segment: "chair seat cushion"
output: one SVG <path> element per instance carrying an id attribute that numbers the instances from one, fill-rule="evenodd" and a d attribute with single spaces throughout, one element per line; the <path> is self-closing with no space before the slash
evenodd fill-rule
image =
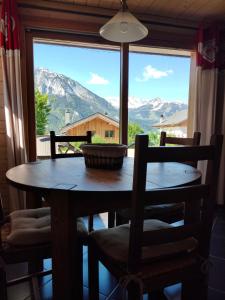
<path id="1" fill-rule="evenodd" d="M 94 231 L 89 235 L 92 240 L 100 250 L 105 255 L 116 262 L 122 263 L 126 263 L 128 258 L 129 236 L 130 227 L 129 223 L 124 225 L 118 226 L 113 228 Z M 197 246 L 197 241 L 193 238 L 188 238 L 183 240 L 165 244 L 156 245 L 152 245 L 147 247 L 143 247 L 142 258 L 144 262 L 152 262 L 164 258 L 177 255 L 179 253 L 183 253 L 192 252 Z M 169 224 L 158 220 L 153 219 L 151 220 L 144 220 L 144 231 L 150 231 L 168 228 L 173 226 Z"/>
<path id="2" fill-rule="evenodd" d="M 167 204 L 155 205 L 151 205 L 145 206 L 145 214 L 147 214 L 149 216 L 156 216 L 153 218 L 156 218 L 162 214 L 166 213 L 170 214 L 177 213 L 177 211 L 182 211 L 183 213 L 184 208 L 184 204 L 182 203 L 173 203 L 171 204 Z"/>
<path id="3" fill-rule="evenodd" d="M 50 207 L 42 207 L 44 208 L 31 209 L 19 210 L 15 211 L 10 214 L 10 231 L 6 238 L 6 242 L 14 246 L 31 245 L 41 244 L 50 242 L 51 238 L 51 212 Z M 77 223 L 78 234 L 82 238 L 87 237 L 87 231 L 85 226 L 82 220 L 82 218 L 78 218 Z"/>
<path id="4" fill-rule="evenodd" d="M 183 214 L 184 208 L 184 204 L 182 203 L 171 203 L 171 204 L 151 205 L 145 206 L 144 211 L 144 219 L 159 219 L 164 221 L 170 219 L 170 216 L 182 216 Z M 122 209 L 117 212 L 117 213 L 127 220 L 130 220 L 131 212 L 131 210 L 129 209 Z"/>

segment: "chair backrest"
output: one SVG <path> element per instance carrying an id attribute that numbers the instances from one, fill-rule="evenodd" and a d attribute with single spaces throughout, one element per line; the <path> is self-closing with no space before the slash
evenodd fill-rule
<path id="1" fill-rule="evenodd" d="M 165 146 L 169 144 L 171 145 L 190 146 L 196 146 L 200 145 L 201 133 L 199 132 L 194 132 L 193 137 L 191 138 L 187 138 L 175 137 L 167 136 L 167 133 L 163 131 L 162 130 L 160 137 L 160 146 Z M 185 163 L 194 167 L 197 168 L 197 165 L 198 161 L 185 161 Z"/>
<path id="2" fill-rule="evenodd" d="M 50 141 L 51 153 L 51 157 L 52 159 L 70 157 L 76 157 L 83 156 L 82 152 L 68 153 L 57 153 L 56 148 L 56 144 L 59 143 L 63 143 L 80 142 L 91 143 L 92 141 L 92 135 L 91 131 L 87 131 L 87 134 L 83 136 L 71 136 L 55 135 L 55 133 L 54 131 L 50 131 Z"/>
<path id="3" fill-rule="evenodd" d="M 167 133 L 163 131 L 162 130 L 160 137 L 160 146 L 166 146 L 166 144 L 178 145 L 191 146 L 195 146 L 200 145 L 201 133 L 199 132 L 194 132 L 193 137 L 191 138 L 187 138 L 175 137 L 167 136 Z"/>
<path id="4" fill-rule="evenodd" d="M 132 215 L 131 222 L 128 266 L 129 272 L 138 272 L 141 265 L 141 259 L 142 247 L 159 244 L 165 244 L 176 241 L 182 240 L 188 237 L 194 237 L 198 240 L 200 255 L 207 258 L 209 247 L 209 242 L 211 229 L 213 218 L 213 210 L 215 203 L 215 199 L 219 164 L 223 137 L 220 135 L 212 136 L 210 145 L 206 146 L 163 147 L 148 147 L 148 135 L 136 135 L 135 152 L 132 200 Z M 207 174 L 205 184 L 198 184 L 189 186 L 174 188 L 161 189 L 146 191 L 146 179 L 147 163 L 152 162 L 183 162 L 187 160 L 189 161 L 202 160 L 207 160 Z M 154 205 L 174 203 L 185 202 L 184 225 L 176 227 L 147 232 L 143 232 L 143 227 L 144 205 Z"/>

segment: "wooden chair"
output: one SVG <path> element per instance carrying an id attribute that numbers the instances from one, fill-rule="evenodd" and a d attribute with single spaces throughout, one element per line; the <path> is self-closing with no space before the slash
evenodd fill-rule
<path id="1" fill-rule="evenodd" d="M 160 137 L 160 146 L 165 146 L 169 144 L 171 145 L 190 146 L 196 146 L 200 145 L 201 135 L 201 133 L 199 132 L 194 132 L 193 137 L 191 138 L 184 138 L 167 136 L 167 133 L 163 131 L 162 130 Z M 196 168 L 197 168 L 197 161 L 192 161 L 194 162 L 184 162 L 186 163 Z"/>
<path id="2" fill-rule="evenodd" d="M 52 271 L 47 271 L 33 272 L 29 266 L 31 263 L 31 266 L 38 261 L 51 257 L 51 225 L 50 208 L 48 207 L 33 209 L 18 210 L 13 212 L 8 216 L 4 216 L 2 205 L 2 200 L 0 203 L 0 217 L 1 215 L 0 224 L 0 300 L 7 300 L 7 287 L 16 284 L 29 280 L 32 284 L 34 299 L 40 300 L 38 277 L 48 275 Z M 8 281 L 6 279 L 6 265 L 11 264 L 22 263 L 27 261 L 28 265 L 28 275 Z M 81 245 L 87 243 L 88 237 L 88 233 L 81 219 L 78 219 L 77 224 Z M 80 254 L 82 258 L 82 247 L 80 247 Z M 80 269 L 82 273 L 82 261 L 81 263 Z"/>
<path id="3" fill-rule="evenodd" d="M 144 212 L 144 218 L 149 219 L 156 218 L 166 222 L 172 223 L 183 219 L 183 215 L 184 207 L 182 203 L 170 203 L 172 204 L 156 205 L 157 206 L 150 205 L 146 206 Z M 173 137 L 167 136 L 166 132 L 162 131 L 160 138 L 160 146 L 165 146 L 169 144 L 171 145 L 188 146 L 198 146 L 200 143 L 201 133 L 195 131 L 192 138 L 185 138 Z M 129 209 L 123 209 L 125 210 L 120 210 L 116 212 L 116 226 L 127 223 L 130 219 L 131 214 Z M 195 161 L 185 161 L 184 163 L 188 164 L 196 168 L 198 163 L 195 159 Z"/>
<path id="4" fill-rule="evenodd" d="M 90 234 L 89 249 L 89 282 L 90 300 L 98 300 L 98 261 L 102 262 L 127 290 L 129 300 L 138 300 L 142 292 L 146 292 L 150 295 L 156 291 L 175 283 L 182 282 L 182 300 L 207 300 L 207 278 L 206 267 L 208 262 L 210 238 L 215 202 L 218 173 L 222 143 L 222 136 L 212 136 L 210 146 L 176 147 L 148 147 L 148 135 L 142 135 L 136 136 L 132 202 L 132 214 L 131 223 L 108 229 L 95 231 Z M 207 171 L 205 184 L 166 189 L 146 190 L 146 171 L 148 162 L 182 162 L 187 161 L 207 160 Z M 177 227 L 159 220 L 144 220 L 144 208 L 146 204 L 175 203 L 185 202 L 184 224 Z"/>
<path id="5" fill-rule="evenodd" d="M 32 235 L 36 229 L 31 224 L 34 219 L 30 217 L 28 218 L 23 215 L 24 210 L 20 212 L 20 217 L 16 211 L 9 216 L 4 217 L 1 200 L 0 206 L 0 214 L 2 217 L 0 221 L 0 288 L 0 300 L 7 300 L 7 286 L 9 286 L 29 280 L 32 282 L 33 292 L 35 299 L 40 299 L 37 277 L 43 276 L 49 274 L 51 271 L 44 272 L 40 272 L 21 277 L 7 282 L 6 277 L 5 268 L 7 264 L 13 264 L 25 262 L 30 263 L 38 259 L 42 260 L 51 257 L 51 245 L 46 239 L 47 235 L 45 230 L 47 229 L 46 222 L 50 222 L 46 218 L 50 211 L 39 211 L 42 216 L 39 220 L 40 222 L 44 222 L 43 226 L 39 233 Z M 29 225 L 24 223 L 28 220 Z M 35 210 L 26 210 L 30 212 Z M 29 230 L 23 234 L 23 231 Z"/>
<path id="6" fill-rule="evenodd" d="M 80 151 L 76 151 L 72 153 L 68 153 L 68 150 L 73 146 L 69 143 L 74 142 L 80 142 L 91 143 L 92 141 L 92 135 L 91 131 L 87 131 L 86 135 L 82 136 L 71 136 L 55 135 L 55 131 L 50 131 L 50 140 L 51 154 L 51 158 L 54 159 L 60 158 L 75 157 L 82 157 L 83 153 Z M 60 142 L 62 146 L 64 144 L 62 143 L 67 143 L 67 149 L 65 153 L 57 153 L 56 148 L 56 144 Z M 93 229 L 93 216 L 89 214 L 88 219 L 88 230 L 90 233 Z"/>
<path id="7" fill-rule="evenodd" d="M 91 131 L 87 131 L 87 134 L 83 136 L 71 136 L 55 135 L 55 133 L 54 131 L 50 131 L 50 141 L 51 153 L 51 157 L 52 159 L 68 157 L 79 157 L 83 156 L 82 152 L 76 149 L 69 143 L 74 142 L 80 142 L 91 143 L 92 141 L 92 136 Z M 61 149 L 64 144 L 66 151 L 65 153 L 62 153 L 62 149 L 58 154 L 56 150 L 56 144 L 59 143 L 60 143 Z M 73 153 L 68 153 L 68 150 L 72 150 Z"/>

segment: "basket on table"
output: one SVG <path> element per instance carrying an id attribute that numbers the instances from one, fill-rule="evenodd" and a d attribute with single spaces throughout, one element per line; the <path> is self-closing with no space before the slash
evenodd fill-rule
<path id="1" fill-rule="evenodd" d="M 114 170 L 119 169 L 122 167 L 124 155 L 125 155 L 127 150 L 127 146 L 122 144 L 83 144 L 81 147 L 84 156 L 86 167 L 91 168 L 105 169 L 109 169 Z"/>

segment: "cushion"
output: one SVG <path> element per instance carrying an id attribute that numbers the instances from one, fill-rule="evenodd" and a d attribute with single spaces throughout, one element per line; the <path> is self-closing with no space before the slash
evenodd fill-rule
<path id="1" fill-rule="evenodd" d="M 40 244 L 50 242 L 51 238 L 51 214 L 50 207 L 45 207 L 43 208 L 18 210 L 11 213 L 10 216 L 11 223 L 10 224 L 10 232 L 6 238 L 7 243 L 15 246 L 30 245 Z M 83 238 L 87 236 L 87 231 L 85 226 L 81 218 L 77 218 L 77 225 L 79 237 Z"/>
<path id="2" fill-rule="evenodd" d="M 152 205 L 145 206 L 144 211 L 144 219 L 162 219 L 167 219 L 168 215 L 170 216 L 171 215 L 181 214 L 184 210 L 184 204 L 182 203 L 174 203 L 170 204 Z M 124 218 L 128 220 L 130 219 L 131 214 L 131 210 L 129 209 L 122 209 L 118 211 L 118 214 L 122 216 Z"/>
<path id="3" fill-rule="evenodd" d="M 94 240 L 95 243 L 106 256 L 115 261 L 121 263 L 127 263 L 128 256 L 129 238 L 129 231 L 130 227 L 129 223 L 124 225 L 118 226 L 113 228 L 94 231 L 90 234 L 90 238 Z M 152 245 L 147 247 L 143 247 L 142 258 L 144 262 L 150 262 L 158 260 L 164 257 L 173 256 L 179 253 L 190 252 L 197 248 L 197 241 L 193 238 L 188 238 L 180 241 L 157 245 Z M 150 231 L 169 228 L 173 226 L 169 224 L 158 220 L 151 219 L 153 220 L 144 220 L 144 231 Z"/>
<path id="4" fill-rule="evenodd" d="M 51 211 L 51 208 L 49 207 L 40 207 L 42 208 L 29 209 L 25 209 L 17 210 L 13 211 L 10 215 L 11 220 L 18 218 L 24 218 L 28 217 L 35 218 L 44 217 L 42 216 L 50 215 Z"/>
<path id="5" fill-rule="evenodd" d="M 184 204 L 182 203 L 173 203 L 171 204 L 167 204 L 155 205 L 151 205 L 145 206 L 144 211 L 145 209 L 145 214 L 149 216 L 156 216 L 154 217 L 155 219 L 157 215 L 158 216 L 165 214 L 171 214 L 176 213 L 179 211 L 181 211 L 181 213 L 184 209 Z"/>

